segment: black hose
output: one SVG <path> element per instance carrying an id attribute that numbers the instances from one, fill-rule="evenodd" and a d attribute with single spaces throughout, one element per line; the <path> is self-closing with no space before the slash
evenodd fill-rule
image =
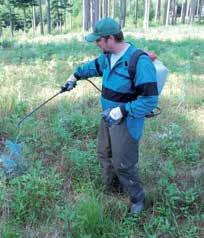
<path id="1" fill-rule="evenodd" d="M 85 80 L 92 84 L 99 92 L 102 92 L 102 90 L 97 87 L 92 81 L 88 79 L 83 79 Z"/>

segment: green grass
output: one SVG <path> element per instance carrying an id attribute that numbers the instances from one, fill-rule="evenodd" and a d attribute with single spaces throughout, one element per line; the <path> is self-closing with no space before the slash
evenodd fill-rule
<path id="1" fill-rule="evenodd" d="M 102 180 L 99 162 L 97 160 L 97 135 L 100 116 L 99 93 L 86 81 L 79 82 L 77 87 L 72 92 L 60 95 L 24 122 L 20 128 L 16 126 L 19 120 L 36 106 L 56 93 L 77 65 L 94 57 L 99 53 L 94 44 L 88 44 L 83 41 L 82 35 L 76 34 L 38 37 L 18 36 L 12 39 L 6 38 L 0 39 L 0 150 L 4 149 L 3 143 L 6 139 L 13 140 L 17 139 L 24 143 L 23 155 L 29 166 L 28 170 L 21 176 L 7 180 L 0 178 L 0 237 L 4 238 L 31 237 L 55 237 L 92 238 L 96 237 L 109 238 L 126 238 L 187 237 L 191 238 L 203 237 L 204 201 L 203 185 L 204 177 L 203 132 L 204 96 L 203 92 L 204 84 L 204 32 L 202 27 L 193 28 L 153 28 L 148 32 L 126 32 L 127 39 L 144 49 L 155 51 L 170 70 L 170 74 L 160 101 L 163 112 L 159 117 L 146 120 L 145 132 L 141 144 L 139 170 L 147 195 L 147 201 L 144 213 L 140 216 L 134 218 L 128 217 L 128 198 L 123 196 L 107 196 L 102 193 Z M 101 80 L 93 79 L 96 84 L 100 87 Z"/>

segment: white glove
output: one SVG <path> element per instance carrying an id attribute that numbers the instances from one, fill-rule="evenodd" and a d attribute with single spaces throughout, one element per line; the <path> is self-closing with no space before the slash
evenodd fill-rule
<path id="1" fill-rule="evenodd" d="M 61 86 L 61 94 L 63 92 L 70 91 L 76 86 L 76 82 L 77 80 L 73 74 L 71 75 L 70 76 L 67 80 L 65 84 L 66 85 Z"/>
<path id="2" fill-rule="evenodd" d="M 121 111 L 120 107 L 116 107 L 114 108 L 110 111 L 109 115 L 112 119 L 117 120 L 121 119 L 123 116 L 122 112 Z"/>
<path id="3" fill-rule="evenodd" d="M 76 82 L 77 80 L 73 74 L 69 76 L 66 82 Z"/>

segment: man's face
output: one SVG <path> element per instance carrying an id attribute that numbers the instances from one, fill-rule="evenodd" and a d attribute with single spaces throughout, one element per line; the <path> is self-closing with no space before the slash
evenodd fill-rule
<path id="1" fill-rule="evenodd" d="M 111 53 L 112 52 L 112 48 L 114 47 L 112 47 L 114 43 L 112 37 L 107 38 L 103 38 L 104 37 L 100 38 L 100 39 L 96 41 L 96 45 L 104 52 L 109 52 Z"/>

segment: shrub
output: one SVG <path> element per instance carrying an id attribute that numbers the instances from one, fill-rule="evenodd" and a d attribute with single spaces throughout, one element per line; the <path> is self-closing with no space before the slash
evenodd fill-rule
<path id="1" fill-rule="evenodd" d="M 8 193 L 7 195 L 6 183 L 1 177 L 0 186 L 0 192 L 1 190 L 0 195 L 0 212 L 3 210 L 6 205 L 7 197 Z"/>
<path id="2" fill-rule="evenodd" d="M 4 227 L 1 227 L 0 233 L 0 237 L 3 238 L 18 238 L 22 237 L 20 235 L 19 229 L 16 225 L 14 221 L 12 223 L 11 221 L 8 223 L 6 223 L 2 226 Z"/>
<path id="3" fill-rule="evenodd" d="M 61 193 L 60 191 L 62 183 L 62 180 L 59 175 L 54 169 L 48 170 L 49 171 L 42 170 L 42 166 L 41 163 L 37 162 L 34 168 L 24 175 L 20 177 L 13 179 L 11 183 L 12 191 L 12 195 L 11 210 L 14 217 L 19 223 L 26 223 L 28 222 L 32 224 L 39 220 L 44 220 L 51 216 L 53 207 L 54 207 L 55 203 L 59 201 L 61 197 Z"/>
<path id="4" fill-rule="evenodd" d="M 120 237 L 118 234 L 119 228 L 116 222 L 113 217 L 111 217 L 109 212 L 107 212 L 102 201 L 90 190 L 86 190 L 86 194 L 81 193 L 77 200 L 75 204 L 71 203 L 62 208 L 59 208 L 58 213 L 58 217 L 63 221 L 64 225 L 64 232 L 68 237 L 77 238 L 86 238 L 84 237 L 95 238 L 101 237 L 107 238 Z"/>
<path id="5" fill-rule="evenodd" d="M 9 39 L 4 39 L 0 40 L 0 48 L 4 48 L 2 49 L 8 48 L 12 48 L 14 44 L 14 41 Z"/>
<path id="6" fill-rule="evenodd" d="M 164 154 L 173 159 L 183 161 L 192 161 L 190 162 L 196 161 L 199 157 L 199 143 L 198 141 L 194 141 L 191 139 L 185 138 L 185 135 L 184 130 L 180 125 L 173 123 L 162 129 L 164 130 L 162 134 L 158 134 L 158 139 L 160 151 Z"/>

